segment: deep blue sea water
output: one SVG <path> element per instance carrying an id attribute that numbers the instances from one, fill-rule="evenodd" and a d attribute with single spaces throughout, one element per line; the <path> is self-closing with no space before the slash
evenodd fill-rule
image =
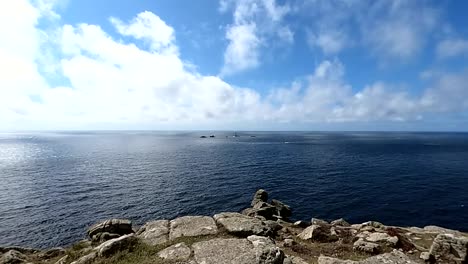
<path id="1" fill-rule="evenodd" d="M 239 133 L 235 139 L 232 132 L 214 132 L 216 138 L 199 138 L 212 133 L 202 132 L 44 132 L 40 133 L 0 133 L 0 245 L 16 245 L 36 247 L 64 246 L 84 238 L 86 228 L 97 221 L 113 217 L 128 218 L 138 225 L 152 219 L 169 219 L 182 215 L 210 215 L 223 211 L 238 211 L 248 206 L 256 189 L 265 188 L 271 196 L 292 206 L 295 219 L 309 220 L 312 216 L 330 220 L 343 217 L 354 224 L 374 219 L 389 225 L 414 226 L 436 225 L 468 231 L 468 133 L 384 133 L 254 132 Z"/>

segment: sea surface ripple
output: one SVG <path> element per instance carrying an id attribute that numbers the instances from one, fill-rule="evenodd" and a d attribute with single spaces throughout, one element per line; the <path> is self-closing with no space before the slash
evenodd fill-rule
<path id="1" fill-rule="evenodd" d="M 39 133 L 0 133 L 0 245 L 15 245 L 44 248 L 56 246 L 65 246 L 84 238 L 86 228 L 97 221 L 109 218 L 129 218 L 138 226 L 152 219 L 170 219 L 183 215 L 210 215 L 224 211 L 239 211 L 248 206 L 255 189 L 264 188 L 274 197 L 290 205 L 294 211 L 294 219 L 310 220 L 312 216 L 329 220 L 343 217 L 354 224 L 374 219 L 389 225 L 412 226 L 438 225 L 450 228 L 468 231 L 468 133 L 425 133 L 251 132 L 237 133 L 240 137 L 233 137 L 234 132 L 213 132 L 216 138 L 199 138 L 209 132 L 43 132 Z"/>

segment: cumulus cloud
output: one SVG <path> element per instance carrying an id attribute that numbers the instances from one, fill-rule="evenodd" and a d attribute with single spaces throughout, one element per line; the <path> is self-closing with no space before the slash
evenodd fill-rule
<path id="1" fill-rule="evenodd" d="M 233 10 L 233 23 L 226 27 L 226 38 L 228 41 L 228 45 L 224 54 L 224 64 L 221 73 L 222 76 L 232 74 L 254 68 L 260 65 L 261 51 L 260 47 L 268 47 L 270 39 L 278 39 L 288 44 L 294 43 L 294 34 L 288 25 L 283 24 L 283 19 L 290 11 L 289 5 L 278 5 L 275 0 L 224 0 L 220 2 L 220 12 L 226 12 L 231 9 Z"/>
<path id="2" fill-rule="evenodd" d="M 447 39 L 440 42 L 437 46 L 436 52 L 438 57 L 441 58 L 447 58 L 460 56 L 464 56 L 468 55 L 468 40 L 457 38 L 453 38 L 455 39 Z"/>
<path id="3" fill-rule="evenodd" d="M 438 12 L 424 1 L 387 1 L 383 0 L 369 1 L 317 0 L 319 1 L 306 1 L 300 9 L 306 16 L 311 18 L 308 33 L 308 43 L 313 48 L 320 48 L 327 55 L 336 54 L 353 45 L 360 45 L 366 47 L 376 56 L 383 60 L 391 58 L 402 59 L 408 59 L 418 54 L 423 49 L 431 34 L 436 29 L 439 18 Z"/>
<path id="4" fill-rule="evenodd" d="M 436 28 L 439 14 L 434 9 L 423 2 L 411 1 L 376 1 L 366 13 L 362 17 L 361 29 L 364 41 L 372 48 L 375 54 L 380 54 L 401 59 L 406 59 L 418 54 L 427 42 L 431 32 Z"/>
<path id="5" fill-rule="evenodd" d="M 316 33 L 311 30 L 307 31 L 308 38 L 307 39 L 309 46 L 315 46 L 319 47 L 325 54 L 336 54 L 340 52 L 344 49 L 347 48 L 349 43 L 347 34 L 342 31 L 330 29 Z"/>
<path id="6" fill-rule="evenodd" d="M 259 55 L 260 51 L 259 49 L 262 43 L 257 34 L 257 28 L 255 23 L 245 24 L 229 27 L 226 33 L 226 38 L 230 41 L 224 55 L 224 66 L 221 75 L 228 75 L 237 72 L 256 67 L 259 65 Z"/>
<path id="7" fill-rule="evenodd" d="M 1 3 L 0 12 L 0 129 L 85 129 L 108 128 L 150 128 L 155 129 L 194 128 L 233 128 L 240 124 L 254 124 L 253 129 L 265 124 L 281 122 L 301 123 L 314 122 L 343 122 L 383 120 L 398 121 L 419 119 L 431 114 L 466 110 L 468 106 L 467 71 L 440 74 L 430 80 L 429 88 L 419 95 L 411 95 L 405 88 L 377 82 L 360 89 L 355 89 L 345 81 L 345 67 L 338 59 L 321 61 L 310 75 L 287 86 L 268 90 L 264 96 L 252 89 L 232 85 L 215 76 L 207 76 L 200 74 L 182 60 L 176 44 L 174 29 L 155 14 L 148 12 L 137 14 L 135 18 L 127 22 L 114 18 L 110 21 L 121 35 L 111 36 L 99 26 L 90 24 L 62 25 L 52 31 L 43 31 L 37 28 L 39 21 L 48 13 L 24 0 Z M 60 48 L 53 62 L 64 82 L 59 86 L 53 85 L 40 69 L 41 65 L 37 59 L 44 48 L 44 39 L 49 40 L 48 46 Z M 143 41 L 147 46 L 136 45 L 136 41 Z M 13 16 L 12 13 L 28 14 L 28 16 Z M 43 38 L 44 34 L 54 34 L 54 37 Z"/>
<path id="8" fill-rule="evenodd" d="M 149 41 L 152 50 L 159 51 L 165 48 L 172 47 L 175 39 L 174 32 L 173 28 L 169 26 L 162 20 L 156 15 L 148 11 L 146 11 L 139 14 L 128 24 L 123 23 L 123 22 L 116 18 L 109 19 L 121 35 L 134 37 L 136 39 Z"/>

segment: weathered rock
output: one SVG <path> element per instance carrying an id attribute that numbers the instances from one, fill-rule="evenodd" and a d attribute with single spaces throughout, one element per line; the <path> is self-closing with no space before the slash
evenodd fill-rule
<path id="1" fill-rule="evenodd" d="M 0 247 L 0 254 L 6 253 L 7 252 L 11 250 L 17 251 L 23 254 L 33 254 L 39 252 L 39 250 L 31 248 L 23 247 L 13 246 L 10 246 L 6 247 Z"/>
<path id="2" fill-rule="evenodd" d="M 132 227 L 132 223 L 130 220 L 122 219 L 111 219 L 100 223 L 98 223 L 90 227 L 87 232 L 88 236 L 92 239 L 93 239 L 93 237 L 100 233 L 103 233 L 116 234 L 120 236 L 133 233 Z"/>
<path id="3" fill-rule="evenodd" d="M 321 219 L 313 218 L 311 220 L 311 224 L 314 225 L 328 225 L 330 224 L 326 221 Z"/>
<path id="4" fill-rule="evenodd" d="M 288 256 L 284 259 L 283 264 L 308 264 L 305 260 L 299 257 L 295 256 Z"/>
<path id="5" fill-rule="evenodd" d="M 66 255 L 65 256 L 59 259 L 55 264 L 66 264 L 68 261 L 69 257 L 70 256 Z"/>
<path id="6" fill-rule="evenodd" d="M 251 205 L 252 207 L 259 202 L 267 202 L 268 198 L 268 194 L 265 190 L 261 189 L 260 189 L 256 191 L 252 200 Z"/>
<path id="7" fill-rule="evenodd" d="M 268 220 L 278 219 L 277 218 L 279 217 L 275 217 L 277 213 L 277 211 L 276 207 L 275 207 L 270 204 L 263 202 L 257 202 L 253 207 L 251 211 L 250 209 L 250 216 L 261 216 Z"/>
<path id="8" fill-rule="evenodd" d="M 253 249 L 253 245 L 246 239 L 211 239 L 213 240 L 204 241 L 193 244 L 194 256 L 197 263 L 212 264 L 226 263 L 227 264 L 249 264 L 256 263 L 256 257 L 255 253 Z"/>
<path id="9" fill-rule="evenodd" d="M 8 264 L 25 263 L 26 261 L 26 256 L 22 253 L 16 250 L 10 250 L 4 254 L 3 255 L 0 259 L 0 264 Z"/>
<path id="10" fill-rule="evenodd" d="M 283 246 L 287 247 L 291 247 L 297 243 L 292 239 L 288 238 L 286 239 L 284 239 L 283 244 Z"/>
<path id="11" fill-rule="evenodd" d="M 380 247 L 378 244 L 370 242 L 365 241 L 361 239 L 358 239 L 353 245 L 353 249 L 357 251 L 360 251 L 372 254 L 375 254 L 379 252 L 380 251 Z"/>
<path id="12" fill-rule="evenodd" d="M 283 227 L 280 223 L 283 221 L 281 220 L 275 220 L 277 221 L 271 220 L 267 220 L 263 221 L 264 224 L 275 233 L 283 228 Z"/>
<path id="13" fill-rule="evenodd" d="M 254 247 L 257 263 L 264 263 L 279 264 L 283 263 L 284 257 L 284 253 L 275 245 L 274 241 L 269 238 L 260 236 L 253 235 L 246 238 L 251 242 Z"/>
<path id="14" fill-rule="evenodd" d="M 239 236 L 246 237 L 250 235 L 269 235 L 273 232 L 272 228 L 267 225 L 263 222 L 257 218 L 251 217 L 237 213 L 221 213 L 214 215 L 214 218 L 218 224 L 224 227 L 227 231 L 229 233 Z"/>
<path id="15" fill-rule="evenodd" d="M 97 252 L 94 251 L 86 255 L 71 263 L 72 264 L 89 264 L 93 263 L 93 262 L 98 256 Z"/>
<path id="16" fill-rule="evenodd" d="M 218 230 L 215 222 L 212 217 L 204 216 L 184 216 L 170 221 L 170 228 L 169 239 L 172 240 L 179 237 L 184 237 L 188 236 L 189 237 L 195 236 L 212 235 L 217 234 Z"/>
<path id="17" fill-rule="evenodd" d="M 426 262 L 432 261 L 430 260 L 434 257 L 428 252 L 421 252 L 420 257 L 420 259 L 424 260 Z"/>
<path id="18" fill-rule="evenodd" d="M 221 239 L 219 238 L 195 243 L 192 247 L 194 251 L 194 256 L 197 263 L 210 264 L 279 264 L 283 262 L 284 255 L 280 249 L 275 246 L 273 241 L 265 237 L 251 236 L 246 239 Z"/>
<path id="19" fill-rule="evenodd" d="M 371 233 L 366 237 L 365 238 L 366 241 L 373 242 L 382 242 L 388 245 L 393 247 L 397 245 L 399 239 L 395 236 L 389 236 L 387 233 L 383 233 L 377 232 L 375 233 Z"/>
<path id="20" fill-rule="evenodd" d="M 286 219 L 292 215 L 292 210 L 289 206 L 278 200 L 272 199 L 271 201 L 271 205 L 273 205 L 276 209 L 277 213 L 275 213 L 283 218 L 287 218 Z"/>
<path id="21" fill-rule="evenodd" d="M 318 260 L 318 264 L 418 264 L 410 259 L 410 258 L 400 251 L 395 250 L 392 252 L 379 255 L 371 257 L 361 261 L 343 260 L 324 256 L 320 256 Z"/>
<path id="22" fill-rule="evenodd" d="M 184 243 L 179 243 L 164 249 L 158 253 L 159 257 L 165 260 L 172 261 L 185 261 L 189 259 L 191 254 L 191 249 Z"/>
<path id="23" fill-rule="evenodd" d="M 335 220 L 331 222 L 331 225 L 336 226 L 340 226 L 347 227 L 351 226 L 345 219 L 341 218 L 336 220 Z"/>
<path id="24" fill-rule="evenodd" d="M 298 227 L 305 228 L 311 225 L 310 224 L 310 223 L 303 221 L 300 220 L 295 222 L 294 221 L 293 225 Z"/>
<path id="25" fill-rule="evenodd" d="M 255 217 L 256 215 L 256 211 L 258 210 L 251 208 L 247 208 L 243 210 L 242 209 L 241 214 L 248 216 Z"/>
<path id="26" fill-rule="evenodd" d="M 383 228 L 385 227 L 382 223 L 375 221 L 367 221 L 369 222 L 365 222 L 361 224 L 361 229 L 365 227 L 379 228 Z"/>
<path id="27" fill-rule="evenodd" d="M 38 257 L 44 259 L 48 259 L 56 257 L 60 255 L 61 255 L 65 254 L 65 250 L 63 248 L 59 247 L 60 248 L 55 248 L 49 249 L 45 251 L 38 254 Z"/>
<path id="28" fill-rule="evenodd" d="M 468 237 L 462 237 L 456 236 L 452 234 L 439 234 L 434 240 L 429 252 L 432 255 L 437 259 L 441 258 L 442 259 L 452 259 L 462 261 L 463 263 L 468 262 Z"/>
<path id="29" fill-rule="evenodd" d="M 302 231 L 298 236 L 300 238 L 304 240 L 309 240 L 317 242 L 330 242 L 338 240 L 338 237 L 335 236 L 330 233 L 330 229 L 328 226 L 322 225 L 311 225 Z"/>
<path id="30" fill-rule="evenodd" d="M 125 250 L 130 248 L 137 243 L 137 239 L 135 235 L 133 234 L 128 234 L 105 242 L 100 245 L 95 249 L 97 252 L 99 257 L 106 257 L 111 255 L 119 251 Z"/>
<path id="31" fill-rule="evenodd" d="M 151 245 L 157 245 L 162 244 L 168 241 L 169 237 L 169 220 L 157 220 L 153 221 L 147 223 L 139 229 L 137 233 L 137 237 L 141 239 L 145 243 Z"/>
<path id="32" fill-rule="evenodd" d="M 436 233 L 451 234 L 459 236 L 463 235 L 460 231 L 449 229 L 437 226 L 431 225 L 430 226 L 426 226 L 423 228 L 424 232 L 431 233 Z"/>
<path id="33" fill-rule="evenodd" d="M 117 238 L 121 236 L 121 235 L 113 233 L 104 232 L 102 233 L 98 233 L 92 237 L 92 242 L 97 243 L 101 243 L 111 239 Z"/>

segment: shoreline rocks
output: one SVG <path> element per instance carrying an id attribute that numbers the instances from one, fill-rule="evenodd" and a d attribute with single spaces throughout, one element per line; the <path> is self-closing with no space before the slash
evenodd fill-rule
<path id="1" fill-rule="evenodd" d="M 293 212 L 289 206 L 275 199 L 268 203 L 268 193 L 262 189 L 256 192 L 249 207 L 241 213 L 233 212 L 224 212 L 209 216 L 184 216 L 169 220 L 154 220 L 146 223 L 134 232 L 131 221 L 124 219 L 110 219 L 91 226 L 87 231 L 88 239 L 66 249 L 60 248 L 41 250 L 17 247 L 0 247 L 0 264 L 26 263 L 45 264 L 76 264 L 115 263 L 125 263 L 126 255 L 134 263 L 151 263 L 157 259 L 155 263 L 206 264 L 232 263 L 239 264 L 375 264 L 379 263 L 392 264 L 454 263 L 459 264 L 468 263 L 468 234 L 435 226 L 430 226 L 423 228 L 386 226 L 380 222 L 370 221 L 359 224 L 350 224 L 344 219 L 338 219 L 331 222 L 314 218 L 309 222 L 299 221 L 292 223 L 287 220 Z"/>
<path id="2" fill-rule="evenodd" d="M 132 221 L 125 219 L 111 219 L 96 224 L 92 226 L 88 229 L 87 233 L 93 242 L 101 242 L 120 237 L 121 236 L 134 233 L 132 226 Z"/>
<path id="3" fill-rule="evenodd" d="M 243 210 L 242 214 L 253 217 L 257 217 L 266 220 L 287 220 L 292 214 L 292 210 L 289 206 L 282 202 L 273 198 L 269 204 L 268 201 L 268 194 L 264 189 L 260 189 L 256 191 L 251 202 L 251 207 Z"/>
<path id="4" fill-rule="evenodd" d="M 213 218 L 208 216 L 183 216 L 170 221 L 170 226 L 169 239 L 172 240 L 179 237 L 184 237 L 188 236 L 191 237 L 195 236 L 212 235 L 217 234 L 218 230 L 217 226 Z"/>

